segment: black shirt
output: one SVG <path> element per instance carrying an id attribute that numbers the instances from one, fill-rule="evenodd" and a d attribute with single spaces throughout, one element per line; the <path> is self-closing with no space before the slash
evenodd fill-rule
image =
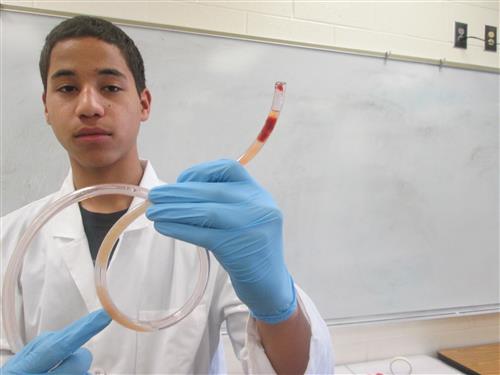
<path id="1" fill-rule="evenodd" d="M 126 213 L 127 209 L 121 211 L 110 213 L 94 213 L 83 208 L 81 204 L 79 204 L 84 230 L 87 238 L 92 259 L 94 263 L 96 259 L 99 248 L 103 240 L 107 233 L 120 217 Z"/>

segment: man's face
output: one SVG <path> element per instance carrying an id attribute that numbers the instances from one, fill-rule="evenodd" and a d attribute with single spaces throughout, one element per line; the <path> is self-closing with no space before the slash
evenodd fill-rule
<path id="1" fill-rule="evenodd" d="M 111 166 L 120 161 L 129 160 L 137 155 L 136 143 L 140 122 L 148 119 L 150 109 L 151 97 L 147 88 L 138 96 L 134 79 L 119 49 L 115 46 L 91 37 L 62 40 L 52 48 L 49 67 L 46 92 L 43 96 L 46 120 L 51 126 L 57 138 L 69 154 L 71 161 L 83 167 L 98 168 Z"/>

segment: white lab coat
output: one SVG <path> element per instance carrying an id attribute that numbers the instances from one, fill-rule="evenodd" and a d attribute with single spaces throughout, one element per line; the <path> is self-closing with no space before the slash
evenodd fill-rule
<path id="1" fill-rule="evenodd" d="M 254 320 L 250 318 L 246 306 L 236 297 L 227 274 L 211 255 L 210 279 L 201 304 L 187 317 L 177 325 L 154 333 L 139 333 L 125 328 L 114 322 L 86 345 L 93 353 L 93 373 L 123 374 L 140 373 L 225 373 L 224 357 L 219 344 L 221 324 L 225 321 L 234 350 L 247 373 L 272 373 L 272 368 L 261 346 Z M 101 307 L 95 291 L 92 262 L 78 207 L 74 205 L 59 213 L 42 228 L 25 257 L 17 297 L 20 302 L 20 332 L 27 343 L 44 331 L 58 329 Z M 197 277 L 198 259 L 193 245 L 165 237 L 155 231 L 150 221 L 143 216 L 131 224 L 122 235 L 108 270 L 108 285 L 115 303 L 125 312 L 141 319 L 160 318 L 184 303 L 192 291 L 185 284 Z M 33 219 L 47 204 L 74 190 L 71 172 L 59 191 L 2 217 L 1 229 L 2 281 L 9 257 L 23 232 Z M 309 373 L 333 373 L 333 361 L 330 340 L 327 328 L 310 299 L 298 288 L 299 300 L 310 322 L 313 336 L 310 347 Z M 161 184 L 151 165 L 147 163 L 141 186 L 148 188 Z M 1 336 L 0 351 L 3 363 L 11 354 L 6 338 Z M 135 199 L 132 207 L 141 200 Z"/>

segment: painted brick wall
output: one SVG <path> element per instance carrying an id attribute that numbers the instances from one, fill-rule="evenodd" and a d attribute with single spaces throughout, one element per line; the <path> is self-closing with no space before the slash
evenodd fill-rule
<path id="1" fill-rule="evenodd" d="M 137 21 L 194 28 L 212 31 L 233 33 L 248 36 L 264 37 L 306 43 L 379 52 L 389 51 L 394 54 L 427 58 L 499 68 L 499 52 L 485 52 L 482 41 L 469 39 L 467 50 L 453 48 L 454 21 L 467 22 L 470 35 L 484 38 L 484 25 L 493 25 L 500 29 L 498 0 L 483 1 L 429 0 L 359 0 L 353 1 L 329 0 L 288 0 L 220 1 L 216 0 L 178 1 L 155 0 L 133 1 L 105 0 L 39 1 L 1 0 L 2 4 L 18 5 L 47 10 L 53 10 L 74 13 L 83 13 Z"/>

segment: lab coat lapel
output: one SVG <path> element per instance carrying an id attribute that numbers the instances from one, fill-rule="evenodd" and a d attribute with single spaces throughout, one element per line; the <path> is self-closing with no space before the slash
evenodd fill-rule
<path id="1" fill-rule="evenodd" d="M 93 311 L 101 307 L 96 294 L 94 280 L 94 272 L 93 263 L 91 259 L 86 238 L 78 238 L 80 239 L 75 239 L 69 243 L 65 243 L 63 247 L 59 249 L 71 275 L 89 312 Z"/>
<path id="2" fill-rule="evenodd" d="M 89 311 L 96 310 L 100 305 L 95 289 L 94 274 L 94 268 L 82 222 L 80 210 L 77 204 L 73 204 L 62 211 L 49 221 L 48 225 L 50 225 L 54 238 L 57 249 L 63 258 L 82 297 Z M 149 161 L 143 161 L 145 166 L 142 180 L 140 185 L 148 189 L 161 183 Z M 70 171 L 56 197 L 57 199 L 74 191 L 73 179 Z M 125 232 L 142 229 L 153 224 L 143 215 L 129 225 Z M 134 198 L 130 207 L 134 207 L 144 201 L 139 198 Z"/>
<path id="3" fill-rule="evenodd" d="M 60 212 L 50 220 L 48 224 L 53 234 L 55 250 L 61 255 L 73 279 L 75 284 L 89 311 L 96 310 L 100 305 L 96 294 L 94 282 L 94 269 L 85 233 L 83 227 L 80 211 L 77 204 L 73 204 Z M 58 195 L 61 197 L 74 191 L 71 172 L 64 182 L 62 187 Z"/>

